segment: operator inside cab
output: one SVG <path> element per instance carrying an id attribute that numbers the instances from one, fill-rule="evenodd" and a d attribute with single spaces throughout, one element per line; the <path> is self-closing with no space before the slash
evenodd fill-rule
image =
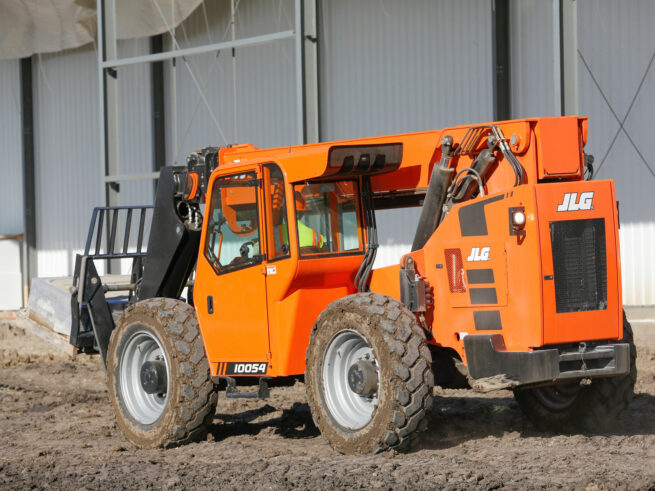
<path id="1" fill-rule="evenodd" d="M 286 209 L 282 187 L 280 183 L 273 184 L 272 200 L 275 228 L 275 244 L 277 252 L 284 254 L 288 253 L 289 247 L 289 242 L 288 227 L 285 219 L 286 215 Z M 317 252 L 326 246 L 326 241 L 324 236 L 302 222 L 301 217 L 307 210 L 306 200 L 300 191 L 295 191 L 294 196 L 295 206 L 298 217 L 297 221 L 299 248 L 312 248 Z"/>

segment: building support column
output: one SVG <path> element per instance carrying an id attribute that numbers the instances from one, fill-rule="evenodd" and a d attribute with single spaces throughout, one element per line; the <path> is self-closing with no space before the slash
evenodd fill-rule
<path id="1" fill-rule="evenodd" d="M 318 26 L 317 0 L 303 0 L 303 75 L 304 97 L 305 143 L 316 143 L 320 141 L 319 102 L 318 46 L 319 41 Z"/>
<path id="2" fill-rule="evenodd" d="M 318 65 L 317 4 L 317 0 L 295 0 L 295 35 L 296 85 L 296 113 L 297 135 L 298 144 L 319 142 L 320 137 L 318 102 Z"/>
<path id="3" fill-rule="evenodd" d="M 36 211 L 34 125 L 33 85 L 32 70 L 32 57 L 20 59 L 21 106 L 22 142 L 23 160 L 23 182 L 24 236 L 22 258 L 23 305 L 27 304 L 31 279 L 38 276 L 38 271 L 36 241 Z"/>
<path id="4" fill-rule="evenodd" d="M 151 62 L 152 92 L 152 107 L 153 129 L 153 171 L 158 172 L 162 166 L 166 165 L 165 115 L 164 76 L 164 70 L 163 61 Z M 162 53 L 164 49 L 164 39 L 162 34 L 151 38 L 151 54 Z"/>
<path id="5" fill-rule="evenodd" d="M 118 112 L 118 71 L 114 68 L 103 68 L 103 62 L 117 59 L 116 14 L 115 0 L 97 0 L 98 42 L 97 46 L 98 52 L 99 102 L 100 112 L 99 116 L 100 138 L 100 156 L 105 176 L 115 176 L 120 174 L 119 161 Z M 105 181 L 105 202 L 107 206 L 119 206 L 120 183 L 115 181 Z M 120 270 L 120 261 L 110 259 L 107 263 L 107 273 L 110 274 Z M 106 238 L 109 234 L 110 222 L 107 223 Z"/>
<path id="6" fill-rule="evenodd" d="M 509 0 L 492 0 L 492 50 L 493 82 L 493 117 L 495 121 L 511 119 L 510 63 L 510 15 Z"/>
<path id="7" fill-rule="evenodd" d="M 561 79 L 562 115 L 578 115 L 578 72 L 577 68 L 578 54 L 577 29 L 577 4 L 575 0 L 560 0 L 560 47 Z"/>
<path id="8" fill-rule="evenodd" d="M 98 31 L 99 71 L 101 90 L 101 118 L 102 144 L 104 151 L 103 160 L 105 164 L 105 175 L 111 176 L 120 175 L 119 161 L 118 112 L 118 73 L 116 69 L 102 67 L 102 62 L 117 59 L 116 16 L 116 9 L 115 0 L 98 0 L 98 17 L 99 27 Z M 106 182 L 106 200 L 107 206 L 119 206 L 119 182 Z"/>

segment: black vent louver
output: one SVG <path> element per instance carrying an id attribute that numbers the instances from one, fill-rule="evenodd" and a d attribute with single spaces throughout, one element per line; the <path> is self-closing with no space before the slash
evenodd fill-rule
<path id="1" fill-rule="evenodd" d="M 607 309 L 607 275 L 605 225 L 603 218 L 595 219 L 560 221 L 550 223 L 551 241 L 552 246 L 557 313 L 603 310 Z"/>

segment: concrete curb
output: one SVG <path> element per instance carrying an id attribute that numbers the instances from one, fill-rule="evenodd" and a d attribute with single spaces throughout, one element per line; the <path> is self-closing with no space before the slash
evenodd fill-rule
<path id="1" fill-rule="evenodd" d="M 655 323 L 655 306 L 625 306 L 624 308 L 628 319 L 631 323 L 644 322 L 651 322 Z"/>
<path id="2" fill-rule="evenodd" d="M 73 348 L 70 344 L 66 336 L 59 334 L 36 322 L 29 318 L 25 310 L 17 312 L 15 320 L 8 321 L 16 326 L 25 330 L 25 331 L 42 339 L 49 343 L 55 350 L 63 354 L 69 355 L 73 355 Z"/>

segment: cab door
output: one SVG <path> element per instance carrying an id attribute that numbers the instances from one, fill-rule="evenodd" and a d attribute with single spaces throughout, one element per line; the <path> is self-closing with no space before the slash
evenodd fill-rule
<path id="1" fill-rule="evenodd" d="M 205 214 L 205 227 L 198 262 L 194 300 L 210 365 L 214 375 L 265 375 L 268 371 L 268 355 L 269 349 L 265 267 L 262 246 L 262 201 L 259 168 L 214 179 Z"/>

